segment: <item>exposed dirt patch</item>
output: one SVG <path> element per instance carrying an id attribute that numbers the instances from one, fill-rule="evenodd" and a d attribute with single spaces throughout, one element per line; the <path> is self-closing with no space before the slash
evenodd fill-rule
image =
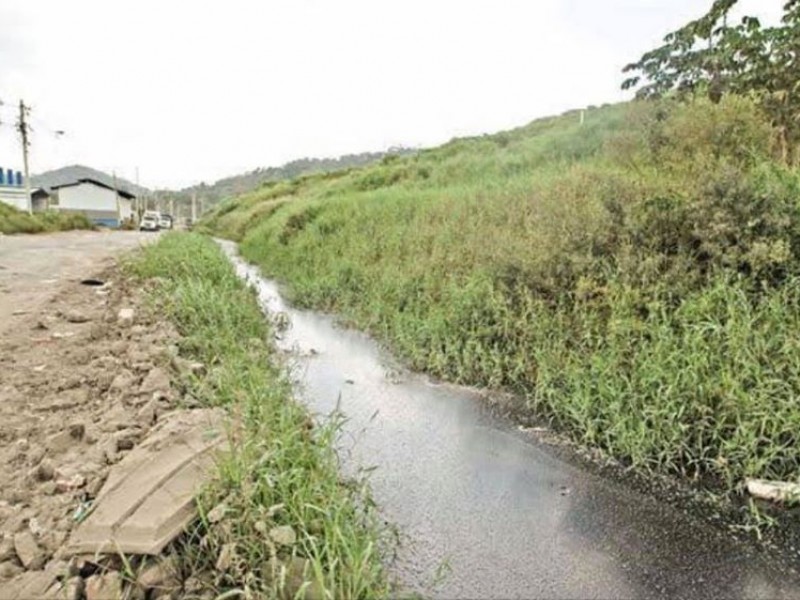
<path id="1" fill-rule="evenodd" d="M 172 382 L 178 381 L 177 333 L 171 325 L 157 318 L 144 306 L 142 290 L 132 288 L 114 267 L 94 276 L 107 284 L 101 287 L 81 285 L 79 281 L 67 283 L 44 307 L 19 318 L 0 340 L 0 495 L 0 597 L 24 597 L 22 590 L 41 573 L 59 573 L 70 598 L 98 597 L 95 589 L 119 586 L 118 574 L 102 574 L 90 557 L 68 558 L 64 549 L 67 538 L 101 488 L 111 467 L 133 449 L 166 412 L 186 402 Z"/>

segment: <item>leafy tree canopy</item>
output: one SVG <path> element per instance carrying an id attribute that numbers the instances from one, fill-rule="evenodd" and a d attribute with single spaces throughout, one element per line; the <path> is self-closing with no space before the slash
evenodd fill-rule
<path id="1" fill-rule="evenodd" d="M 666 36 L 663 45 L 644 54 L 639 61 L 626 66 L 624 72 L 632 75 L 622 83 L 625 90 L 637 88 L 637 98 L 654 98 L 676 93 L 680 96 L 699 93 L 707 94 L 712 101 L 718 102 L 724 93 L 755 94 L 761 98 L 764 107 L 779 132 L 782 158 L 791 161 L 800 136 L 800 0 L 790 0 L 785 4 L 783 17 L 780 25 L 765 27 L 756 17 L 746 16 L 736 23 L 730 23 L 729 14 L 739 0 L 715 0 L 708 13 Z"/>

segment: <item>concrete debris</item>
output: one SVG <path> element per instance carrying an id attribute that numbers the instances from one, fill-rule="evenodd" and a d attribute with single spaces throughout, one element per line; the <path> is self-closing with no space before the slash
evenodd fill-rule
<path id="1" fill-rule="evenodd" d="M 14 545 L 17 557 L 26 569 L 32 571 L 39 570 L 44 567 L 47 557 L 43 549 L 39 546 L 31 532 L 27 530 L 18 533 L 14 535 Z"/>
<path id="2" fill-rule="evenodd" d="M 167 416 L 153 430 L 149 436 L 113 468 L 96 501 L 92 512 L 73 532 L 67 549 L 68 553 L 121 552 L 156 555 L 196 516 L 195 496 L 210 473 L 217 455 L 227 446 L 227 439 L 222 426 L 225 412 L 219 409 L 203 409 L 191 411 L 176 411 Z"/>
<path id="3" fill-rule="evenodd" d="M 135 316 L 135 312 L 133 308 L 122 308 L 118 311 L 117 318 L 118 322 L 122 325 L 130 325 L 133 323 Z"/>
<path id="4" fill-rule="evenodd" d="M 746 482 L 747 491 L 754 497 L 775 502 L 783 502 L 800 500 L 800 484 L 796 483 L 771 481 L 754 479 L 748 479 Z"/>
<path id="5" fill-rule="evenodd" d="M 118 572 L 112 571 L 104 574 L 93 575 L 86 580 L 85 594 L 87 600 L 119 600 L 122 596 L 122 578 Z"/>

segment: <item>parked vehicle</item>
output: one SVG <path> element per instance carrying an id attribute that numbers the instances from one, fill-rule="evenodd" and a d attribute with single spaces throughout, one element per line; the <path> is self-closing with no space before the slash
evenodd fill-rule
<path id="1" fill-rule="evenodd" d="M 160 228 L 159 217 L 158 213 L 146 212 L 142 217 L 139 226 L 139 231 L 158 231 Z"/>
<path id="2" fill-rule="evenodd" d="M 159 214 L 159 225 L 161 229 L 173 229 L 173 219 L 171 215 L 163 213 Z"/>

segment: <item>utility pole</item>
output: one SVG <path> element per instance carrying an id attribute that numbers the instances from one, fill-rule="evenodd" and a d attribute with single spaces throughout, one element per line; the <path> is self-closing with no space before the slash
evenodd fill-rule
<path id="1" fill-rule="evenodd" d="M 115 170 L 112 171 L 114 191 L 115 195 L 116 208 L 117 218 L 118 227 L 121 228 L 122 224 L 121 209 L 118 190 L 117 179 Z"/>
<path id="2" fill-rule="evenodd" d="M 135 169 L 136 185 L 136 194 L 134 206 L 135 218 L 137 224 L 140 221 L 141 215 L 141 194 L 139 178 L 139 170 L 138 165 Z"/>
<path id="3" fill-rule="evenodd" d="M 197 196 L 196 191 L 192 190 L 191 207 L 191 214 L 192 226 L 196 222 L 197 216 Z"/>
<path id="4" fill-rule="evenodd" d="M 23 153 L 24 181 L 26 201 L 28 211 L 32 216 L 33 210 L 30 183 L 29 163 L 28 156 L 29 141 L 28 137 L 29 131 L 29 126 L 26 119 L 27 115 L 30 111 L 30 107 L 27 107 L 21 99 L 19 105 L 19 119 L 17 124 L 17 128 L 21 136 L 22 149 Z"/>

